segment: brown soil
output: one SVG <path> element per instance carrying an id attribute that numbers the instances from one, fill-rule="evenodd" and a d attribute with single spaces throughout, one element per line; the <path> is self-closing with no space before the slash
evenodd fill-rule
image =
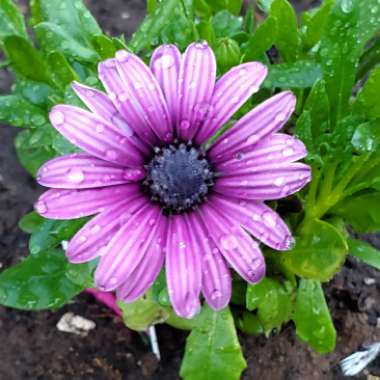
<path id="1" fill-rule="evenodd" d="M 145 336 L 128 330 L 109 310 L 98 304 L 89 296 L 83 294 L 62 309 L 55 312 L 23 312 L 0 307 L 0 380 L 55 380 L 66 379 L 89 380 L 112 380 L 127 379 L 173 380 L 180 379 L 178 375 L 186 334 L 165 326 L 158 326 L 158 337 L 163 359 L 159 364 L 151 352 Z M 333 380 L 344 379 L 337 364 L 346 355 L 356 350 L 363 344 L 380 340 L 379 318 L 380 314 L 379 293 L 380 273 L 350 258 L 340 274 L 325 287 L 338 335 L 337 349 L 334 353 L 323 356 L 315 353 L 296 339 L 292 325 L 287 326 L 279 333 L 269 339 L 263 337 L 239 336 L 249 366 L 242 376 L 244 380 Z M 41 191 L 34 181 L 18 164 L 13 147 L 13 139 L 18 131 L 9 127 L 0 127 L 0 267 L 5 268 L 17 262 L 27 254 L 27 236 L 18 229 L 17 224 L 20 217 L 31 209 L 31 205 Z M 105 30 L 114 35 L 123 33 L 130 35 L 144 15 L 144 2 L 140 0 L 89 0 L 88 4 Z M 86 338 L 58 331 L 55 324 L 67 310 L 96 321 L 96 328 Z M 380 359 L 368 368 L 367 372 L 355 379 L 366 379 L 368 373 L 380 377 Z M 0 93 L 9 91 L 10 75 L 0 71 Z M 380 248 L 380 238 L 372 235 L 372 243 Z M 365 285 L 367 278 L 375 279 L 377 284 Z"/>

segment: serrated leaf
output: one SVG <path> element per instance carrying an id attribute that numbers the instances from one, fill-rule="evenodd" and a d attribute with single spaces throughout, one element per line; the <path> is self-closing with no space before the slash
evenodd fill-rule
<path id="1" fill-rule="evenodd" d="M 205 304 L 202 309 L 198 324 L 194 327 L 191 333 L 187 339 L 185 354 L 181 367 L 180 373 L 184 380 L 218 380 L 222 379 L 235 380 L 239 380 L 242 370 L 247 366 L 242 355 L 240 346 L 235 329 L 234 322 L 229 309 L 227 308 L 217 312 L 212 310 Z"/>
<path id="2" fill-rule="evenodd" d="M 63 252 L 58 250 L 42 251 L 37 255 L 27 257 L 25 260 L 13 267 L 4 271 L 0 275 L 0 304 L 18 309 L 31 310 L 40 310 L 52 308 L 57 308 L 63 305 L 84 289 L 84 287 L 73 283 L 67 276 L 67 272 L 69 265 Z"/>
<path id="3" fill-rule="evenodd" d="M 16 5 L 10 0 L 2 0 L 0 3 L 0 43 L 6 36 L 12 36 L 16 35 L 22 37 L 26 39 L 28 38 L 24 21 L 24 17 Z"/>
<path id="4" fill-rule="evenodd" d="M 286 89 L 291 88 L 309 88 L 313 86 L 317 80 L 319 80 L 321 76 L 321 69 L 320 65 L 312 61 L 301 61 L 303 60 L 292 63 L 288 63 L 272 65 L 269 66 L 269 72 L 267 78 L 263 84 L 263 88 L 282 88 Z"/>
<path id="5" fill-rule="evenodd" d="M 287 62 L 292 62 L 298 57 L 299 41 L 297 21 L 297 17 L 293 7 L 287 0 L 274 0 L 271 5 L 269 15 L 275 19 L 279 27 L 277 31 L 277 35 L 275 40 L 275 44 L 279 51 L 282 58 Z"/>
<path id="6" fill-rule="evenodd" d="M 296 301 L 296 307 L 293 319 L 296 326 L 296 334 L 301 340 L 307 343 L 316 351 L 320 353 L 327 353 L 333 351 L 336 343 L 336 332 L 326 303 L 321 285 L 318 281 L 305 279 L 301 279 L 299 285 Z"/>
<path id="7" fill-rule="evenodd" d="M 44 82 L 48 84 L 52 84 L 52 82 L 48 68 L 45 62 L 38 51 L 33 46 L 30 42 L 23 38 L 18 36 L 9 36 L 4 39 L 4 48 L 7 56 L 16 72 L 24 77 L 35 81 Z"/>
<path id="8" fill-rule="evenodd" d="M 268 332 L 276 328 L 280 328 L 282 324 L 290 320 L 293 309 L 293 289 L 290 282 L 283 283 L 274 278 L 265 277 L 263 280 L 256 284 L 247 286 L 246 303 L 248 310 L 253 310 L 257 309 L 257 316 L 265 331 Z"/>
<path id="9" fill-rule="evenodd" d="M 33 211 L 29 213 L 24 215 L 20 220 L 18 224 L 20 229 L 25 232 L 30 234 L 34 232 L 36 230 L 41 227 L 42 223 L 44 222 L 44 218 L 43 218 L 35 212 Z"/>
<path id="10" fill-rule="evenodd" d="M 367 264 L 372 266 L 378 270 L 380 270 L 380 251 L 375 248 L 369 244 L 363 241 L 354 239 L 348 239 L 349 249 L 350 254 L 356 257 L 361 260 Z"/>
<path id="11" fill-rule="evenodd" d="M 380 230 L 380 212 L 379 208 L 380 200 L 380 192 L 372 192 L 349 197 L 336 206 L 332 211 L 336 214 L 341 217 L 357 231 L 365 233 L 370 232 L 376 232 Z"/>
<path id="12" fill-rule="evenodd" d="M 45 219 L 43 223 L 39 229 L 33 232 L 29 242 L 29 248 L 32 255 L 34 255 L 46 250 L 56 247 L 63 241 L 70 240 L 73 235 L 85 224 L 88 219 L 86 217 L 81 219 L 76 219 L 68 221 L 54 220 Z"/>
<path id="13" fill-rule="evenodd" d="M 313 279 L 321 281 L 328 281 L 340 269 L 344 262 L 348 249 L 346 240 L 336 228 L 327 222 L 318 220 L 313 220 L 302 231 L 302 235 L 297 238 L 297 242 L 294 248 L 283 255 L 282 258 L 284 265 L 292 272 L 301 277 Z"/>

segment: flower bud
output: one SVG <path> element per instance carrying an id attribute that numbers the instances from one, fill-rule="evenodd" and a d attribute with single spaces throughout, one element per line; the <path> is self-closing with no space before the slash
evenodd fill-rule
<path id="1" fill-rule="evenodd" d="M 217 59 L 218 67 L 224 72 L 234 66 L 239 64 L 241 55 L 240 49 L 238 43 L 232 39 L 228 38 L 220 38 L 216 43 L 215 50 L 215 54 Z"/>

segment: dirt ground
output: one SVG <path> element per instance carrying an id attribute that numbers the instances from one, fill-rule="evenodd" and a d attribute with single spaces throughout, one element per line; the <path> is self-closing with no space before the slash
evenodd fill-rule
<path id="1" fill-rule="evenodd" d="M 98 304 L 88 295 L 82 294 L 70 304 L 55 312 L 23 312 L 0 307 L 0 380 L 58 380 L 62 379 L 89 380 L 142 380 L 179 380 L 178 375 L 186 334 L 166 326 L 157 326 L 157 332 L 163 360 L 159 363 L 151 352 L 145 336 L 128 330 L 109 310 Z M 380 305 L 379 301 L 380 273 L 350 258 L 340 274 L 325 287 L 329 304 L 338 334 L 337 348 L 334 353 L 322 356 L 311 351 L 307 346 L 296 339 L 293 326 L 288 325 L 281 332 L 270 338 L 239 335 L 248 366 L 242 377 L 243 380 L 334 380 L 343 379 L 337 364 L 343 357 L 356 350 L 363 344 L 380 340 Z M 9 127 L 1 126 L 0 134 L 0 268 L 5 268 L 17 262 L 27 254 L 27 236 L 18 229 L 17 224 L 20 217 L 31 209 L 33 202 L 41 191 L 34 181 L 18 164 L 12 142 L 18 130 Z M 88 4 L 100 23 L 106 31 L 114 35 L 125 34 L 129 36 L 144 16 L 144 0 L 88 0 Z M 67 310 L 95 321 L 96 327 L 86 338 L 58 331 L 55 324 Z M 380 377 L 380 358 L 361 375 L 353 379 L 369 379 L 369 374 Z M 8 92 L 11 77 L 4 72 L 0 72 L 0 93 Z M 376 236 L 370 236 L 371 242 L 380 248 L 380 239 Z M 313 1 L 297 1 L 297 6 L 303 8 Z"/>

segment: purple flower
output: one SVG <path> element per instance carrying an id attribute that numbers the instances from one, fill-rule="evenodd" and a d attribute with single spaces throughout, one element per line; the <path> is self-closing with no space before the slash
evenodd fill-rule
<path id="1" fill-rule="evenodd" d="M 119 51 L 115 58 L 99 63 L 99 76 L 108 94 L 76 83 L 72 87 L 90 111 L 70 105 L 55 105 L 50 114 L 51 123 L 65 137 L 84 151 L 56 158 L 41 167 L 38 174 L 38 183 L 51 188 L 40 197 L 35 207 L 40 214 L 50 219 L 72 219 L 97 214 L 70 241 L 66 254 L 72 263 L 81 263 L 100 257 L 95 276 L 96 286 L 103 291 L 116 291 L 119 299 L 129 303 L 143 295 L 155 280 L 165 262 L 167 282 L 172 305 L 179 316 L 190 318 L 200 309 L 200 292 L 212 308 L 221 309 L 228 304 L 231 294 L 230 266 L 250 284 L 258 281 L 265 275 L 265 262 L 256 239 L 276 250 L 288 250 L 292 245 L 293 239 L 287 225 L 264 201 L 282 198 L 298 191 L 310 181 L 310 167 L 295 161 L 307 156 L 303 142 L 289 135 L 278 133 L 294 110 L 296 99 L 290 91 L 280 92 L 249 112 L 238 121 L 231 122 L 234 114 L 259 88 L 267 73 L 266 67 L 258 62 L 245 63 L 232 69 L 216 81 L 216 66 L 214 54 L 206 43 L 193 43 L 181 54 L 174 45 L 162 45 L 153 54 L 149 68 L 136 56 L 126 51 Z M 230 122 L 232 126 L 206 150 L 208 140 L 223 126 Z"/>

